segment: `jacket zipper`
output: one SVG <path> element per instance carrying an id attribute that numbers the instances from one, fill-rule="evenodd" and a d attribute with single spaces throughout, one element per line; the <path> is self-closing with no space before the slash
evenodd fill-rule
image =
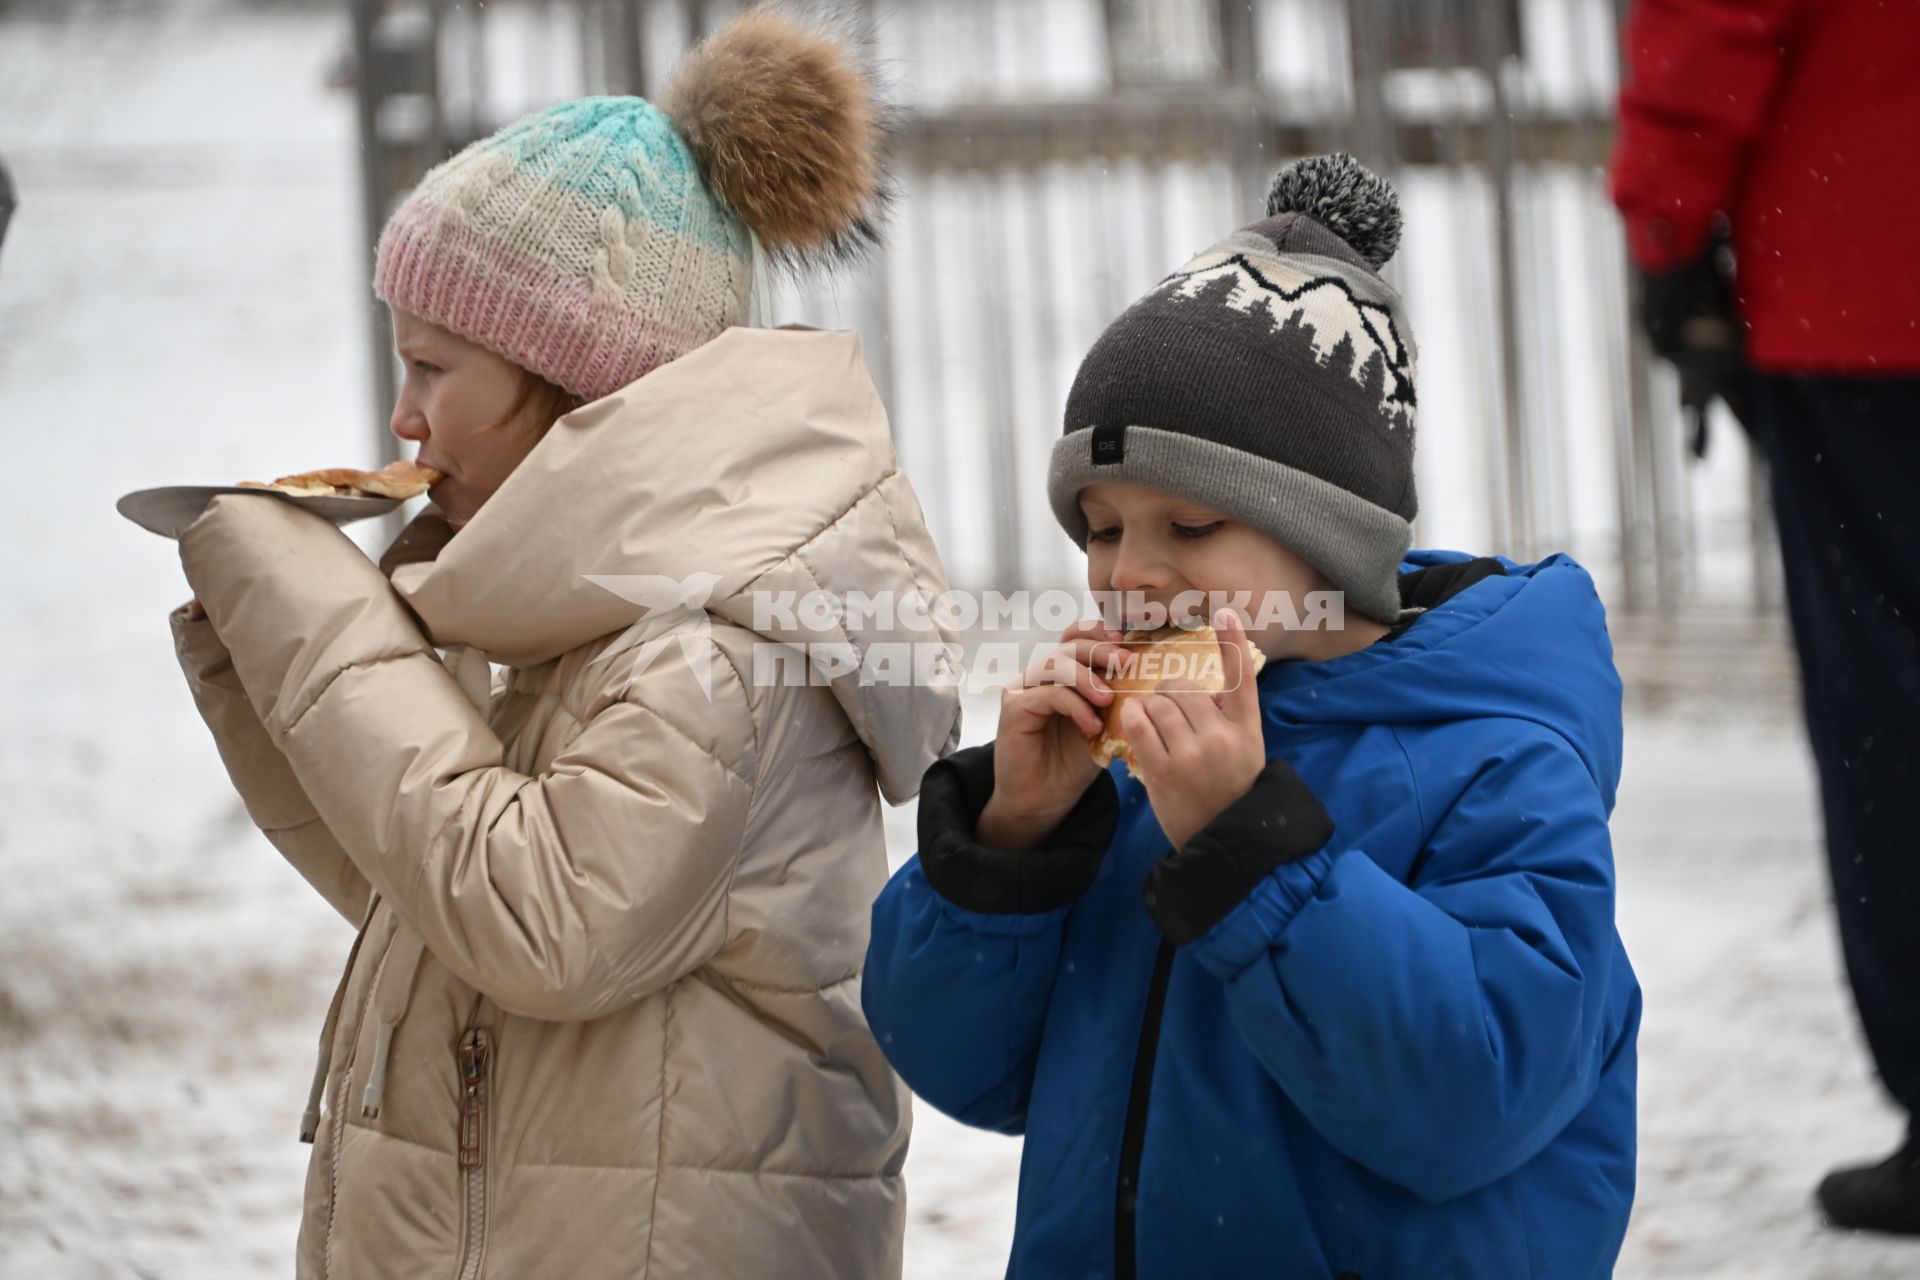
<path id="1" fill-rule="evenodd" d="M 1173 955 L 1173 945 L 1163 938 L 1157 951 L 1135 1061 L 1120 1152 L 1116 1197 L 1114 1274 L 1117 1280 L 1134 1280 L 1137 1274 L 1137 1204 L 1139 1171 L 1143 1153 L 1148 1105 Z"/>
<path id="2" fill-rule="evenodd" d="M 465 1033 L 459 1048 L 461 1091 L 459 1122 L 458 1162 L 463 1185 L 466 1220 L 459 1280 L 474 1280 L 478 1277 L 485 1244 L 486 1194 L 487 1095 L 491 1037 L 486 1027 L 472 1027 Z"/>

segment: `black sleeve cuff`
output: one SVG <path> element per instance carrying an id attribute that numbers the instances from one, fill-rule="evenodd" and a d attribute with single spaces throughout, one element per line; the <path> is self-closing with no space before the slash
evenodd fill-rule
<path id="1" fill-rule="evenodd" d="M 1277 867 L 1312 855 L 1333 835 L 1333 823 L 1316 796 L 1284 759 L 1271 759 L 1249 790 L 1178 851 L 1162 858 L 1149 874 L 1142 891 L 1145 904 L 1165 936 L 1177 947 L 1199 940 L 1231 912 Z"/>
<path id="2" fill-rule="evenodd" d="M 922 780 L 917 823 L 922 871 L 935 890 L 957 907 L 985 914 L 1040 914 L 1072 904 L 1093 882 L 1118 825 L 1118 794 L 1111 776 L 1104 771 L 1092 782 L 1075 806 L 1040 846 L 1028 851 L 1001 850 L 976 842 L 977 821 L 994 789 L 993 743 L 958 751 L 930 767 Z"/>

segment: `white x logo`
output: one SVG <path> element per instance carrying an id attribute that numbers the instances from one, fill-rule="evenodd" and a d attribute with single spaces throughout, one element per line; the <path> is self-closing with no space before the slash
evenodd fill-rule
<path id="1" fill-rule="evenodd" d="M 628 687 L 670 643 L 677 641 L 705 696 L 711 701 L 710 622 L 704 607 L 721 576 L 703 571 L 679 580 L 662 575 L 585 575 L 588 580 L 627 601 L 642 607 L 647 611 L 589 665 L 603 662 L 634 647 L 640 648 L 628 677 Z"/>

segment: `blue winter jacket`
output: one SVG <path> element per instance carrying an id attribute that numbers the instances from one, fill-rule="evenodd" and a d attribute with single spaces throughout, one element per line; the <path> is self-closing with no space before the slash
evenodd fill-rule
<path id="1" fill-rule="evenodd" d="M 1527 567 L 1500 560 L 1393 638 L 1329 662 L 1274 664 L 1258 678 L 1267 750 L 1270 771 L 1208 836 L 1222 871 L 1187 904 L 1212 922 L 1199 937 L 1170 937 L 1142 897 L 1168 848 L 1140 787 L 1116 765 L 1041 849 L 1016 855 L 972 844 L 972 824 L 992 787 L 990 744 L 935 766 L 922 799 L 920 855 L 899 869 L 876 904 L 863 988 L 864 1009 L 888 1058 L 918 1095 L 959 1121 L 1025 1137 L 1010 1277 L 1586 1278 L 1610 1274 L 1629 1217 L 1635 1165 L 1635 1043 L 1641 996 L 1614 923 L 1615 880 L 1607 825 L 1622 764 L 1621 692 L 1600 601 L 1585 570 L 1558 555 Z M 1270 775 L 1304 783 L 1332 821 L 1324 845 L 1269 870 L 1259 851 L 1309 824 L 1267 785 Z M 1402 572 L 1458 573 L 1467 556 L 1416 551 Z M 1221 902 L 1221 888 L 1251 856 L 1260 874 Z"/>

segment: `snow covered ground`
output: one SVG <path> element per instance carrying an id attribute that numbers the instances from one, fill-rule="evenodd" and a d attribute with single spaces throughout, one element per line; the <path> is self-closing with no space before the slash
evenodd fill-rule
<path id="1" fill-rule="evenodd" d="M 293 1139 L 318 1026 L 348 932 L 248 826 L 178 677 L 163 615 L 187 595 L 172 547 L 120 520 L 112 500 L 141 485 L 236 478 L 369 456 L 361 311 L 365 294 L 347 102 L 321 88 L 322 70 L 345 37 L 337 13 L 223 10 L 77 24 L 0 21 L 0 143 L 25 200 L 0 257 L 0 423 L 16 478 L 0 511 L 7 608 L 0 632 L 0 1277 L 257 1277 L 288 1271 L 306 1150 Z M 1728 695 L 1634 718 L 1618 819 L 1622 926 L 1648 994 L 1642 1049 L 1642 1183 L 1622 1277 L 1852 1280 L 1920 1274 L 1920 1246 L 1838 1235 L 1821 1229 L 1807 1199 L 1814 1179 L 1834 1161 L 1878 1153 L 1894 1139 L 1892 1115 L 1875 1093 L 1845 999 L 1820 864 L 1808 758 L 1784 702 Z M 1010 1231 L 1018 1142 L 958 1128 L 922 1108 L 911 1159 L 908 1274 L 916 1280 L 998 1275 Z M 910 809 L 888 819 L 896 857 L 912 847 Z M 971 715 L 970 741 L 991 733 L 990 702 Z"/>

